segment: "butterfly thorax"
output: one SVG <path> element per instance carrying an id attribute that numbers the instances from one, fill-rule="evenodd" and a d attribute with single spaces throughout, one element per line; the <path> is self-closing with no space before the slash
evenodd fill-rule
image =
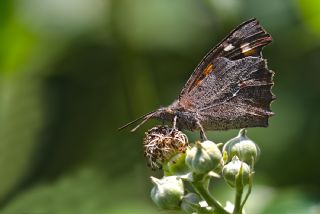
<path id="1" fill-rule="evenodd" d="M 197 129 L 197 114 L 196 112 L 186 108 L 180 104 L 178 100 L 176 100 L 170 105 L 166 107 L 159 108 L 153 115 L 152 117 L 155 118 L 172 123 L 173 123 L 175 116 L 176 118 L 176 125 L 178 129 L 182 129 L 193 130 Z"/>

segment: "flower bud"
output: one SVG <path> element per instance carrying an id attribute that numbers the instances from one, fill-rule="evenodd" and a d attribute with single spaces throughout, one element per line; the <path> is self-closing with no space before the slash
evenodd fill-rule
<path id="1" fill-rule="evenodd" d="M 201 143 L 200 142 L 196 142 L 195 146 L 193 146 L 193 148 L 187 150 L 186 163 L 193 172 L 199 174 L 203 174 L 215 169 L 216 168 L 220 165 L 222 160 L 222 156 L 221 152 L 216 144 L 211 141 L 208 141 L 208 140 Z"/>
<path id="2" fill-rule="evenodd" d="M 165 176 L 176 175 L 184 175 L 188 173 L 189 171 L 189 169 L 185 162 L 186 154 L 187 153 L 178 153 L 169 159 L 168 161 L 164 162 L 162 167 Z"/>
<path id="3" fill-rule="evenodd" d="M 200 209 L 200 202 L 203 201 L 200 197 L 200 196 L 194 193 L 189 193 L 183 197 L 181 205 L 181 209 L 186 213 L 190 214 L 195 213 Z"/>
<path id="4" fill-rule="evenodd" d="M 233 161 L 231 161 L 223 167 L 222 174 L 226 182 L 232 187 L 236 187 L 237 183 L 238 185 L 237 179 L 241 179 L 242 180 L 241 185 L 243 186 L 247 184 L 248 184 L 249 180 L 250 171 L 250 167 L 244 162 L 240 161 L 237 156 L 234 156 L 232 160 Z"/>
<path id="5" fill-rule="evenodd" d="M 154 202 L 159 208 L 164 209 L 179 209 L 182 198 L 184 194 L 184 189 L 182 180 L 176 176 L 169 176 L 165 177 L 161 178 L 163 179 L 158 179 L 154 177 L 151 177 L 151 181 L 153 182 L 154 186 L 151 191 L 151 197 Z"/>
<path id="6" fill-rule="evenodd" d="M 250 165 L 252 164 L 253 159 L 255 163 L 260 155 L 260 150 L 258 146 L 250 139 L 246 136 L 246 130 L 242 128 L 239 132 L 238 136 L 230 140 L 225 144 L 223 148 L 223 152 L 226 151 L 228 155 L 229 160 L 233 158 L 233 156 L 237 156 L 240 160 L 245 162 Z"/>

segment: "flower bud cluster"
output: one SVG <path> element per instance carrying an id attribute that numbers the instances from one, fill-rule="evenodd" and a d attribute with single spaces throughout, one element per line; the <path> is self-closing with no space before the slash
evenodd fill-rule
<path id="1" fill-rule="evenodd" d="M 260 154 L 260 149 L 254 142 L 247 137 L 244 129 L 240 130 L 238 136 L 230 140 L 223 146 L 222 151 L 220 145 L 208 140 L 201 142 L 197 142 L 191 146 L 188 146 L 188 141 L 185 135 L 180 131 L 163 126 L 153 128 L 146 133 L 144 144 L 145 150 L 145 154 L 152 166 L 158 168 L 163 167 L 165 176 L 161 179 L 151 177 L 154 186 L 151 192 L 151 198 L 159 208 L 166 209 L 180 209 L 187 213 L 212 213 L 213 207 L 209 206 L 203 197 L 199 192 L 190 191 L 190 187 L 186 192 L 184 183 L 189 182 L 203 182 L 203 186 L 206 186 L 208 179 L 214 175 L 219 178 L 221 173 L 227 184 L 233 188 L 242 188 L 249 183 L 252 175 L 253 166 Z"/>
<path id="2" fill-rule="evenodd" d="M 250 177 L 252 174 L 253 165 L 258 159 L 260 155 L 260 150 L 258 146 L 250 139 L 246 135 L 246 129 L 241 129 L 237 137 L 230 139 L 223 147 L 222 151 L 227 157 L 227 163 L 223 166 L 222 174 L 226 182 L 232 187 L 241 188 L 249 183 Z"/>

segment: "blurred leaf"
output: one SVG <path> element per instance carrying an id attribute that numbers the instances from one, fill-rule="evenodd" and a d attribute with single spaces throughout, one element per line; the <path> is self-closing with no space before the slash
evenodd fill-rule
<path id="1" fill-rule="evenodd" d="M 33 165 L 35 160 L 37 160 L 35 153 L 38 147 L 38 140 L 40 132 L 40 128 L 43 122 L 43 110 L 41 104 L 41 86 L 37 79 L 24 76 L 10 76 L 10 78 L 4 78 L 0 79 L 0 154 L 1 185 L 0 186 L 0 201 L 2 201 L 10 192 L 18 187 L 20 183 L 26 179 L 29 174 L 33 172 Z"/>
<path id="2" fill-rule="evenodd" d="M 33 35 L 28 32 L 26 28 L 14 18 L 10 17 L 4 24 L 0 30 L 0 44 L 1 48 L 0 53 L 0 73 L 4 72 L 6 73 L 21 72 L 30 59 L 36 46 L 36 41 Z"/>
<path id="3" fill-rule="evenodd" d="M 303 19 L 310 30 L 319 36 L 320 36 L 320 1 L 316 0 L 299 0 L 299 8 L 300 8 Z"/>
<path id="4" fill-rule="evenodd" d="M 38 35 L 41 35 L 46 38 L 51 38 L 68 39 L 82 34 L 102 26 L 107 22 L 108 18 L 109 0 L 92 0 L 88 1 L 84 0 L 57 0 L 53 1 L 49 0 L 17 0 L 15 6 L 16 4 L 17 17 L 31 30 Z"/>
<path id="5" fill-rule="evenodd" d="M 318 204 L 313 201 L 309 196 L 305 195 L 302 191 L 292 190 L 282 191 L 281 193 L 276 195 L 273 200 L 271 200 L 269 204 L 261 214 L 314 214 L 319 213 L 319 202 Z"/>
<path id="6" fill-rule="evenodd" d="M 245 5 L 240 1 L 236 0 L 202 0 L 208 2 L 209 4 L 212 8 L 214 13 L 220 18 L 231 19 L 229 18 L 237 19 L 240 14 L 240 11 L 244 8 L 241 8 Z"/>
<path id="7" fill-rule="evenodd" d="M 191 48 L 198 43 L 202 43 L 202 40 L 197 41 L 197 38 L 208 36 L 213 29 L 207 28 L 212 21 L 208 15 L 201 7 L 199 3 L 191 0 L 179 0 L 175 1 L 165 0 L 160 1 L 156 0 L 138 0 L 134 1 L 128 0 L 122 1 L 114 1 L 114 14 L 116 25 L 119 35 L 128 45 L 134 49 L 143 50 L 180 50 L 185 47 Z M 206 31 L 205 35 L 202 34 Z"/>
<path id="8" fill-rule="evenodd" d="M 135 175 L 129 175 L 125 178 L 114 180 L 107 180 L 102 174 L 90 167 L 83 167 L 81 170 L 62 177 L 55 182 L 51 183 L 45 183 L 39 184 L 28 190 L 20 194 L 16 199 L 1 211 L 4 213 L 40 213 L 79 214 L 86 214 L 90 213 L 95 214 L 102 214 L 139 213 L 157 213 L 157 208 L 151 204 L 151 198 L 149 206 L 145 201 L 141 200 L 142 196 L 138 194 L 139 190 L 136 189 L 141 185 L 136 185 L 138 181 L 136 179 L 132 179 Z"/>

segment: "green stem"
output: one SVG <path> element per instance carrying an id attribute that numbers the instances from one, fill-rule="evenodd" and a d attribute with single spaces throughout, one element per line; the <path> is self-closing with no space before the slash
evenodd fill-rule
<path id="1" fill-rule="evenodd" d="M 241 211 L 242 210 L 246 202 L 249 197 L 249 196 L 251 193 L 253 183 L 254 167 L 254 162 L 255 164 L 254 160 L 255 161 L 253 157 L 251 157 L 251 162 L 252 160 L 251 167 L 251 171 L 249 177 L 249 185 L 247 193 L 240 207 Z"/>
<path id="2" fill-rule="evenodd" d="M 191 185 L 194 189 L 208 204 L 210 206 L 214 208 L 215 213 L 220 214 L 231 214 L 225 210 L 209 193 L 207 189 L 203 186 L 202 182 L 191 182 Z"/>
<path id="3" fill-rule="evenodd" d="M 243 186 L 243 166 L 242 163 L 239 172 L 236 176 L 236 181 L 235 179 L 236 185 L 235 184 L 236 190 L 236 192 L 234 206 L 233 214 L 242 214 L 242 206 L 241 200 L 242 202 Z"/>
<path id="4" fill-rule="evenodd" d="M 243 191 L 243 187 L 237 187 L 236 190 L 235 202 L 235 206 L 233 212 L 233 214 L 242 214 L 242 209 L 241 202 Z"/>
<path id="5" fill-rule="evenodd" d="M 250 174 L 249 181 L 249 185 L 247 193 L 241 205 L 241 208 L 240 209 L 242 210 L 246 202 L 249 197 L 249 195 L 251 194 L 252 186 L 253 181 L 252 183 L 253 178 L 252 180 L 253 174 Z"/>

